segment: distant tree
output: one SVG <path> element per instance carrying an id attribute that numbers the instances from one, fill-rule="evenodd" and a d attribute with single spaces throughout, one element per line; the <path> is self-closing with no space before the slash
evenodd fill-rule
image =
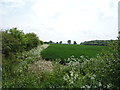
<path id="1" fill-rule="evenodd" d="M 61 44 L 62 44 L 62 41 L 58 42 Z"/>
<path id="2" fill-rule="evenodd" d="M 73 43 L 73 44 L 77 44 L 75 40 Z"/>
<path id="3" fill-rule="evenodd" d="M 55 43 L 58 44 L 58 42 Z"/>
<path id="4" fill-rule="evenodd" d="M 53 44 L 53 40 L 52 42 L 50 39 L 49 44 Z"/>
<path id="5" fill-rule="evenodd" d="M 118 37 L 117 37 L 120 43 L 120 30 L 118 33 Z"/>
<path id="6" fill-rule="evenodd" d="M 44 42 L 44 44 L 49 44 L 49 42 Z"/>
<path id="7" fill-rule="evenodd" d="M 44 42 L 40 40 L 40 44 L 43 45 L 44 43 Z"/>
<path id="8" fill-rule="evenodd" d="M 70 44 L 71 44 L 71 40 L 68 40 L 67 43 Z"/>

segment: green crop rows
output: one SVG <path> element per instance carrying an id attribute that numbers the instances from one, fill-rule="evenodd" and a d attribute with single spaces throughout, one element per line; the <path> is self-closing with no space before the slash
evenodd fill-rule
<path id="1" fill-rule="evenodd" d="M 75 45 L 61 44 L 50 44 L 50 45 L 47 49 L 43 50 L 41 54 L 43 58 L 47 60 L 48 58 L 48 60 L 61 59 L 66 59 L 73 55 L 75 58 L 80 58 L 80 56 L 88 57 L 89 58 L 96 57 L 97 53 L 98 54 L 103 50 L 107 49 L 109 47 L 103 46 L 99 46 L 85 45 Z"/>

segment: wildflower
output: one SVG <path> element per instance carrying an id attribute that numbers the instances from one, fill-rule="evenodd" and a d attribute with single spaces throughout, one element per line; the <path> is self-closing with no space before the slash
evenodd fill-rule
<path id="1" fill-rule="evenodd" d="M 99 82 L 99 86 L 102 86 L 101 82 Z"/>
<path id="2" fill-rule="evenodd" d="M 73 71 L 70 71 L 70 75 L 73 76 Z"/>
<path id="3" fill-rule="evenodd" d="M 96 77 L 95 73 L 93 76 Z"/>
<path id="4" fill-rule="evenodd" d="M 94 79 L 94 77 L 91 77 L 91 79 Z"/>

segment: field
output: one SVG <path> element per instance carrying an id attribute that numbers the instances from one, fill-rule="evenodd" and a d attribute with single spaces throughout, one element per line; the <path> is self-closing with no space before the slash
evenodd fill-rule
<path id="1" fill-rule="evenodd" d="M 85 45 L 74 45 L 60 44 L 50 44 L 50 46 L 46 49 L 41 52 L 41 54 L 43 58 L 44 59 L 48 60 L 61 59 L 66 59 L 73 55 L 75 58 L 80 58 L 80 56 L 84 56 L 89 58 L 96 57 L 97 53 L 98 54 L 103 50 L 107 49 L 107 47 L 105 46 L 99 46 Z"/>
<path id="2" fill-rule="evenodd" d="M 118 51 L 120 50 L 119 46 L 118 45 L 118 41 L 114 41 L 109 43 L 109 46 L 95 46 L 96 44 L 95 42 L 90 45 L 84 45 L 62 44 L 45 44 L 33 33 L 24 34 L 22 31 L 16 30 L 16 28 L 14 29 L 9 30 L 11 31 L 3 31 L 2 34 L 2 42 L 3 40 L 2 49 L 2 69 L 0 67 L 0 75 L 2 70 L 2 83 L 1 81 L 0 83 L 0 87 L 5 88 L 72 88 L 86 88 L 84 89 L 91 88 L 98 88 L 102 89 L 106 88 L 115 88 L 120 89 L 120 69 L 119 71 L 120 64 L 120 60 Z M 102 54 L 98 55 L 96 55 L 100 53 Z M 106 50 L 107 51 L 102 51 L 102 50 Z M 0 65 L 1 67 L 1 63 L 0 61 Z"/>

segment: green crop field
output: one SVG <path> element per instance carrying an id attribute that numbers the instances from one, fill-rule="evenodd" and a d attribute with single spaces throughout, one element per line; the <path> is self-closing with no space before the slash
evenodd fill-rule
<path id="1" fill-rule="evenodd" d="M 51 60 L 58 59 L 66 59 L 73 55 L 75 58 L 80 58 L 80 56 L 85 56 L 86 57 L 87 56 L 89 58 L 96 57 L 97 53 L 98 54 L 103 50 L 108 49 L 108 47 L 104 46 L 99 46 L 85 45 L 74 45 L 60 44 L 50 44 L 50 46 L 46 49 L 41 52 L 41 54 L 44 60 L 45 59 Z"/>

